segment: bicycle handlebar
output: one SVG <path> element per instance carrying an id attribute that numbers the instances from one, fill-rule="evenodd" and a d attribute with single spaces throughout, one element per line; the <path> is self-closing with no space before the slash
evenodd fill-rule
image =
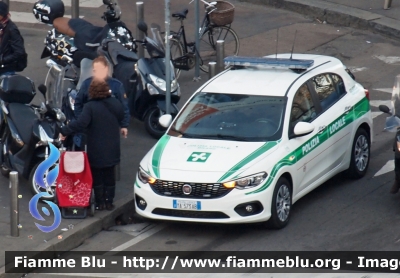
<path id="1" fill-rule="evenodd" d="M 200 0 L 209 7 L 215 8 L 216 2 L 215 1 L 211 2 L 210 3 L 204 0 Z M 195 0 L 193 0 L 188 4 L 190 4 Z"/>

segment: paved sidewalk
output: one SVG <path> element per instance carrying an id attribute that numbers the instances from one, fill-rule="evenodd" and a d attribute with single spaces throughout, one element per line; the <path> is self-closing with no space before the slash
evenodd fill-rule
<path id="1" fill-rule="evenodd" d="M 341 26 L 345 26 L 363 29 L 382 34 L 393 38 L 400 39 L 400 0 L 393 0 L 390 9 L 384 9 L 385 0 L 297 0 L 239 0 L 242 2 L 247 2 L 257 4 L 263 4 L 285 9 L 304 14 L 313 19 L 321 23 L 325 22 L 329 24 L 336 24 Z"/>

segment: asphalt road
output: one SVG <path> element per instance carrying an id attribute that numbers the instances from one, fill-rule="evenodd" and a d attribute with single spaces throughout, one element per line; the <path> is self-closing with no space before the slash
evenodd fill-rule
<path id="1" fill-rule="evenodd" d="M 343 251 L 398 251 L 400 247 L 400 195 L 389 195 L 390 186 L 394 179 L 393 172 L 375 176 L 393 156 L 392 147 L 393 133 L 382 132 L 386 115 L 376 112 L 374 120 L 374 137 L 368 174 L 361 180 L 350 180 L 340 175 L 327 182 L 297 202 L 293 207 L 290 224 L 284 229 L 277 231 L 264 229 L 261 225 L 218 225 L 138 220 L 136 224 L 114 227 L 108 231 L 104 231 L 85 241 L 77 250 L 96 250 L 107 251 L 115 249 L 133 251 L 257 251 L 314 251 L 318 250 Z M 337 27 L 312 21 L 294 13 L 247 4 L 237 3 L 237 10 L 241 9 L 236 18 L 234 28 L 241 39 L 241 55 L 252 55 L 256 56 L 274 53 L 276 46 L 276 35 L 279 27 L 279 39 L 278 48 L 280 52 L 289 52 L 292 46 L 294 33 L 297 29 L 297 39 L 295 45 L 295 52 L 315 53 L 334 56 L 342 60 L 354 73 L 358 82 L 371 91 L 372 111 L 377 112 L 377 104 L 388 103 L 395 76 L 400 72 L 400 42 L 378 35 L 349 28 Z M 132 189 L 136 170 L 142 157 L 156 142 L 145 132 L 143 124 L 133 119 L 129 129 L 129 138 L 123 141 L 123 150 L 121 170 L 121 181 L 117 189 L 117 198 Z M 30 48 L 29 57 L 33 59 L 25 73 L 39 83 L 44 80 L 46 69 L 43 62 L 38 58 L 45 31 L 29 29 L 22 31 Z M 179 81 L 182 87 L 182 105 L 201 83 L 192 82 L 193 72 L 183 72 Z M 158 12 L 154 17 L 161 21 L 162 13 Z M 43 274 L 30 274 L 29 277 L 43 277 Z M 0 176 L 0 184 L 6 184 L 7 180 Z M 26 190 L 22 184 L 21 190 Z M 203 81 L 207 78 L 203 74 Z"/>

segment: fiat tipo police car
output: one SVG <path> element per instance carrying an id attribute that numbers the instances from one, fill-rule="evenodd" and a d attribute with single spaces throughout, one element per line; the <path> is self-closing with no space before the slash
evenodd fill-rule
<path id="1" fill-rule="evenodd" d="M 224 61 L 229 68 L 213 78 L 194 93 L 170 125 L 168 114 L 161 117 L 159 121 L 170 128 L 141 161 L 134 187 L 134 195 L 137 213 L 147 218 L 184 221 L 231 223 L 265 222 L 269 227 L 282 228 L 288 223 L 292 206 L 299 199 L 338 173 L 344 171 L 354 178 L 364 177 L 369 164 L 372 135 L 372 121 L 369 102 L 369 94 L 339 60 L 333 57 L 305 54 L 282 54 L 260 58 L 228 57 Z"/>

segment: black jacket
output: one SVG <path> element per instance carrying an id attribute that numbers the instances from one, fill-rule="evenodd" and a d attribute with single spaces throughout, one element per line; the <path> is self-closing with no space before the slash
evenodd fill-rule
<path id="1" fill-rule="evenodd" d="M 116 165 L 120 162 L 120 123 L 124 117 L 123 106 L 119 100 L 114 97 L 110 97 L 105 99 L 94 99 L 85 104 L 82 112 L 78 118 L 62 128 L 61 133 L 65 136 L 75 133 L 84 132 L 87 134 L 87 152 L 90 165 L 95 168 L 101 168 L 110 167 Z"/>
<path id="2" fill-rule="evenodd" d="M 126 128 L 129 126 L 130 116 L 127 100 L 125 96 L 124 88 L 121 82 L 116 79 L 112 78 L 107 78 L 107 82 L 112 92 L 113 96 L 120 100 L 123 105 L 124 117 L 121 123 L 121 128 Z M 83 108 L 85 104 L 89 99 L 89 88 L 93 78 L 91 77 L 83 81 L 83 82 L 77 95 L 75 100 L 74 107 L 74 112 L 76 119 L 82 112 Z"/>
<path id="3" fill-rule="evenodd" d="M 10 71 L 15 71 L 15 67 L 16 63 L 25 53 L 24 40 L 19 31 L 18 27 L 10 20 L 6 23 L 6 27 L 3 30 L 3 34 L 1 38 L 0 53 L 0 74 Z"/>

